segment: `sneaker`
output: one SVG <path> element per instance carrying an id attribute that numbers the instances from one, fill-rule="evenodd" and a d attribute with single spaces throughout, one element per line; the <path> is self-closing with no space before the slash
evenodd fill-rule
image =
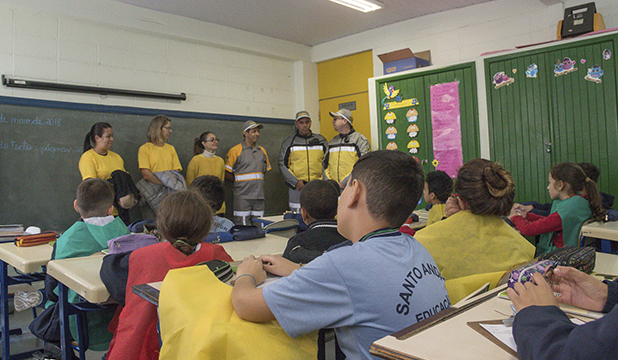
<path id="1" fill-rule="evenodd" d="M 17 291 L 14 296 L 13 300 L 14 306 L 16 311 L 20 312 L 27 309 L 35 307 L 42 303 L 43 300 L 43 296 L 41 292 L 36 290 L 31 291 Z"/>

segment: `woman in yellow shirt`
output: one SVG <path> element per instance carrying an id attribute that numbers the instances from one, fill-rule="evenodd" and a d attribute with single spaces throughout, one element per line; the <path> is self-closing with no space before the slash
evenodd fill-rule
<path id="1" fill-rule="evenodd" d="M 114 185 L 116 195 L 113 215 L 119 215 L 125 223 L 130 223 L 128 209 L 132 208 L 137 202 L 136 198 L 137 190 L 130 176 L 126 171 L 124 167 L 124 162 L 120 155 L 110 150 L 113 144 L 113 130 L 111 124 L 104 122 L 98 122 L 93 125 L 90 131 L 86 135 L 84 142 L 84 152 L 81 157 L 79 163 L 79 169 L 83 180 L 90 178 L 97 178 L 105 180 L 110 180 Z"/>
<path id="2" fill-rule="evenodd" d="M 105 180 L 110 178 L 113 171 L 118 170 L 126 171 L 124 167 L 124 161 L 119 155 L 111 150 L 113 142 L 113 131 L 112 127 L 109 123 L 99 122 L 93 125 L 89 133 L 87 133 L 84 143 L 84 152 L 79 161 L 79 169 L 83 180 L 90 178 L 99 178 Z"/>
<path id="3" fill-rule="evenodd" d="M 194 148 L 194 156 L 187 167 L 186 180 L 188 186 L 198 177 L 205 175 L 212 175 L 217 177 L 224 181 L 225 174 L 224 161 L 221 157 L 215 155 L 218 146 L 219 140 L 214 133 L 207 131 L 200 135 L 200 137 L 195 139 Z M 225 213 L 225 202 L 217 212 L 217 214 Z"/>
<path id="4" fill-rule="evenodd" d="M 167 143 L 172 131 L 171 119 L 163 115 L 157 115 L 150 122 L 147 135 L 149 141 L 140 147 L 138 151 L 138 165 L 143 178 L 147 181 L 155 184 L 162 185 L 161 181 L 152 173 L 172 170 L 181 171 L 182 167 L 175 149 L 173 146 Z"/>

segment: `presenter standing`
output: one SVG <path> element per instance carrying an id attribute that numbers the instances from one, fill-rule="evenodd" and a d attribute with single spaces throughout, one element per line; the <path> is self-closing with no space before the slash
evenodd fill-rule
<path id="1" fill-rule="evenodd" d="M 125 223 L 130 223 L 129 214 L 128 210 L 134 206 L 137 202 L 138 192 L 130 176 L 126 171 L 124 167 L 124 162 L 120 155 L 110 150 L 113 144 L 114 138 L 112 126 L 108 123 L 104 122 L 99 122 L 94 124 L 86 135 L 84 142 L 84 152 L 79 161 L 79 169 L 83 180 L 90 178 L 97 178 L 110 181 L 114 186 L 115 193 L 114 210 L 113 215 L 120 216 Z"/>
<path id="2" fill-rule="evenodd" d="M 264 126 L 250 120 L 245 122 L 242 129 L 244 140 L 243 142 L 233 147 L 228 151 L 225 162 L 226 179 L 234 182 L 234 223 L 240 225 L 250 225 L 252 218 L 264 217 L 264 176 L 267 171 L 271 170 L 271 166 L 265 149 L 256 144 L 260 136 L 259 130 Z"/>
<path id="3" fill-rule="evenodd" d="M 295 213 L 300 213 L 300 191 L 304 185 L 313 180 L 321 180 L 323 177 L 322 163 L 328 148 L 328 142 L 322 135 L 312 133 L 311 128 L 312 122 L 308 111 L 300 111 L 296 113 L 295 123 L 296 129 L 295 134 L 287 138 L 282 144 L 279 159 L 279 167 L 286 184 L 289 188 L 289 206 L 291 211 Z"/>
<path id="4" fill-rule="evenodd" d="M 223 182 L 225 179 L 225 173 L 224 160 L 220 157 L 215 155 L 218 148 L 219 140 L 214 133 L 207 131 L 200 135 L 200 137 L 195 139 L 194 144 L 194 156 L 189 163 L 187 168 L 186 179 L 187 185 L 190 186 L 195 179 L 201 176 L 210 175 L 218 177 Z M 220 209 L 215 209 L 216 214 L 224 214 L 226 209 L 224 202 Z"/>

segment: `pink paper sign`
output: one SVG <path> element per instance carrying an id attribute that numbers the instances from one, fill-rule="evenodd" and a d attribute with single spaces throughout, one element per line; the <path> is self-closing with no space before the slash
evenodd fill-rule
<path id="1" fill-rule="evenodd" d="M 451 82 L 430 86 L 432 128 L 433 138 L 433 152 L 434 160 L 439 161 L 435 169 L 444 171 L 452 177 L 456 177 L 458 170 L 463 164 L 463 158 L 461 136 L 460 113 L 459 105 L 458 82 Z"/>

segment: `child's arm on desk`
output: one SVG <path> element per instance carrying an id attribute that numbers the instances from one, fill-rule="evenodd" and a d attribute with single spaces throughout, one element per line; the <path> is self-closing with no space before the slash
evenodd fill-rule
<path id="1" fill-rule="evenodd" d="M 243 263 L 238 266 L 236 279 L 231 296 L 232 304 L 239 317 L 245 320 L 255 322 L 265 322 L 275 320 L 274 316 L 266 303 L 262 294 L 262 289 L 255 288 L 264 281 L 266 277 L 266 273 L 262 267 L 262 261 L 252 256 L 243 259 Z"/>

